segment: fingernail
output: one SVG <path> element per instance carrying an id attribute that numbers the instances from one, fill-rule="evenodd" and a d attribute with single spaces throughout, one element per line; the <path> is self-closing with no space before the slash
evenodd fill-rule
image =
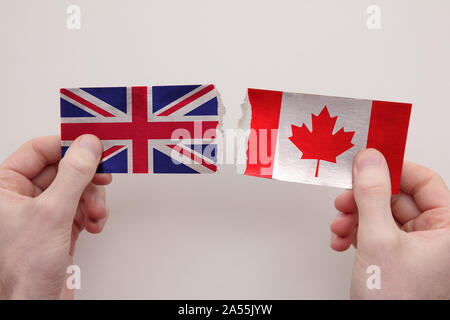
<path id="1" fill-rule="evenodd" d="M 381 154 L 377 151 L 374 149 L 369 149 L 365 150 L 359 154 L 356 160 L 356 166 L 358 171 L 362 171 L 364 169 L 368 167 L 378 167 L 382 163 Z"/>
<path id="2" fill-rule="evenodd" d="M 107 218 L 103 218 L 99 220 L 98 223 L 99 226 L 102 230 L 105 225 L 107 220 L 105 219 Z"/>
<path id="3" fill-rule="evenodd" d="M 98 140 L 95 136 L 91 135 L 82 135 L 84 136 L 80 137 L 79 144 L 80 147 L 88 151 L 93 154 L 95 158 L 99 158 L 101 156 L 102 152 L 102 147 Z"/>

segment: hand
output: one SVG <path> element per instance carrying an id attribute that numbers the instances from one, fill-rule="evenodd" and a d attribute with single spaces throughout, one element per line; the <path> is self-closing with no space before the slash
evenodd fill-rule
<path id="1" fill-rule="evenodd" d="M 450 299 L 450 195 L 449 190 L 442 178 L 434 172 L 422 166 L 409 162 L 404 163 L 399 194 L 391 197 L 391 190 L 389 172 L 386 162 L 382 154 L 372 148 L 359 153 L 355 159 L 353 170 L 354 189 L 336 197 L 335 206 L 340 213 L 331 225 L 332 236 L 331 247 L 338 251 L 344 251 L 353 243 L 357 249 L 354 263 L 350 293 L 352 298 L 361 299 Z M 380 267 L 381 289 L 369 289 L 366 284 L 368 277 L 367 268 L 370 264 Z"/>
<path id="2" fill-rule="evenodd" d="M 84 135 L 73 143 L 61 161 L 60 137 L 54 136 L 37 138 L 26 143 L 0 165 L 0 298 L 21 299 L 44 299 L 71 298 L 72 292 L 65 286 L 66 268 L 71 265 L 76 240 L 83 228 L 92 233 L 99 233 L 103 228 L 108 216 L 108 210 L 105 204 L 105 190 L 103 186 L 109 184 L 113 178 L 108 174 L 95 174 L 102 152 L 102 143 L 93 135 Z"/>

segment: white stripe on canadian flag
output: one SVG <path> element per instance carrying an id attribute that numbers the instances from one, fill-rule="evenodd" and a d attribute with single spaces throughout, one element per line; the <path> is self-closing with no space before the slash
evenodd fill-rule
<path id="1" fill-rule="evenodd" d="M 248 89 L 248 101 L 251 107 L 250 133 L 246 168 L 244 174 L 287 181 L 347 188 L 352 188 L 352 168 L 353 160 L 357 153 L 366 148 L 374 148 L 383 153 L 389 165 L 393 194 L 398 193 L 406 139 L 411 108 L 411 104 L 346 98 L 253 89 Z"/>

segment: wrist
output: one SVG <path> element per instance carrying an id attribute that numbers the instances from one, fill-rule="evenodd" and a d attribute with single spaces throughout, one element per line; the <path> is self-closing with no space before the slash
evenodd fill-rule
<path id="1" fill-rule="evenodd" d="M 29 273 L 23 272 L 3 272 L 0 275 L 0 299 L 19 300 L 51 299 L 58 299 L 61 290 L 58 286 L 52 285 L 51 281 L 46 281 L 46 280 Z"/>

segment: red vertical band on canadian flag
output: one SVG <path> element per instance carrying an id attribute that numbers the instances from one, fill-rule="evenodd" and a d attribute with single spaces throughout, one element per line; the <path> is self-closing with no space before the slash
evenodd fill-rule
<path id="1" fill-rule="evenodd" d="M 375 148 L 383 154 L 387 161 L 390 171 L 392 190 L 392 194 L 399 194 L 400 180 L 402 170 L 405 147 L 411 108 L 412 104 L 378 101 L 373 101 L 370 120 L 367 143 L 367 148 Z"/>
<path id="2" fill-rule="evenodd" d="M 273 169 L 276 146 L 277 131 L 278 129 L 282 97 L 283 93 L 280 91 L 275 91 L 252 89 L 248 89 L 248 97 L 252 112 L 250 127 L 251 131 L 249 137 L 247 155 L 247 164 L 245 174 L 259 177 L 272 178 Z"/>

